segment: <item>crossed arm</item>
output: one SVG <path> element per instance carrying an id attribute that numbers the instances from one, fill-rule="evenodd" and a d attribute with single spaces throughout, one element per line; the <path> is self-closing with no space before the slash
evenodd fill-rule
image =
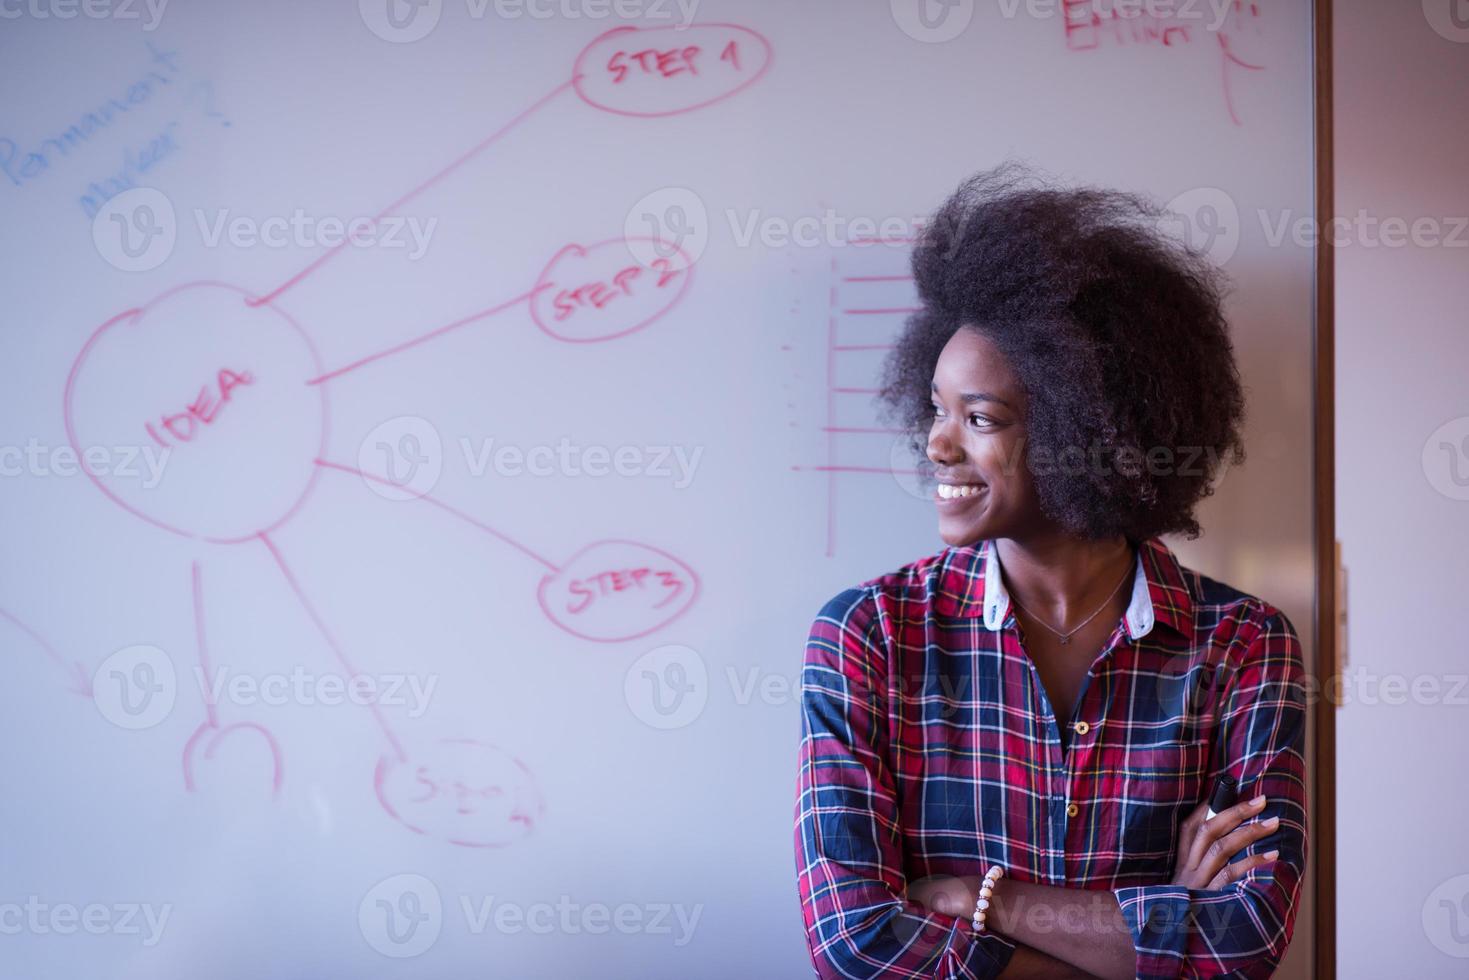
<path id="1" fill-rule="evenodd" d="M 1070 889 L 1002 878 L 993 889 L 985 926 L 1017 942 L 1016 951 L 1002 973 L 1004 977 L 1095 977 L 1104 980 L 1128 980 L 1139 973 L 1139 960 L 1133 934 L 1113 891 Z M 1173 883 L 1202 890 L 1218 890 L 1245 878 L 1251 869 L 1269 867 L 1279 853 L 1247 854 L 1249 845 L 1277 831 L 1278 820 L 1246 822 L 1264 808 L 1264 797 L 1238 803 L 1207 820 L 1207 804 L 1201 803 L 1182 825 Z M 910 883 L 905 897 L 933 911 L 962 918 L 973 913 L 981 881 L 980 876 L 937 876 Z"/>
<path id="2" fill-rule="evenodd" d="M 1003 977 L 1096 977 L 1105 980 L 1128 980 L 1136 975 L 1137 958 L 1134 943 L 1115 897 L 1106 891 L 1071 889 L 1003 878 L 994 889 L 985 926 L 1016 942 L 1016 950 L 1003 972 Z M 906 897 L 924 907 L 963 919 L 970 915 L 977 896 L 978 876 L 926 878 L 909 886 Z"/>

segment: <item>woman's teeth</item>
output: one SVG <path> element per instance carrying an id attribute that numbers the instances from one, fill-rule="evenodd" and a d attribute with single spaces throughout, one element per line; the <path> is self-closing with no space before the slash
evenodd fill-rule
<path id="1" fill-rule="evenodd" d="M 977 485 L 960 485 L 938 484 L 938 496 L 943 499 L 951 499 L 963 497 L 979 492 L 983 487 Z"/>

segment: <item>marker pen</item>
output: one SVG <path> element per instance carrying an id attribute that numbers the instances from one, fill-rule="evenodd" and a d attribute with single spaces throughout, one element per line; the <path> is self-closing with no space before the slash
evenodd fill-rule
<path id="1" fill-rule="evenodd" d="M 1220 812 L 1235 804 L 1237 800 L 1237 781 L 1232 777 L 1226 774 L 1221 774 L 1216 780 L 1211 797 L 1206 819 L 1211 819 Z"/>

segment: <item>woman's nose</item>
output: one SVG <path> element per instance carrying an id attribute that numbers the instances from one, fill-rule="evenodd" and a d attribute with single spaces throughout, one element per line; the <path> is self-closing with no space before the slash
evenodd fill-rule
<path id="1" fill-rule="evenodd" d="M 945 424 L 941 420 L 935 422 L 931 428 L 926 448 L 928 458 L 935 464 L 944 465 L 951 465 L 959 461 L 959 451 L 957 447 L 957 443 L 950 438 L 945 430 Z"/>

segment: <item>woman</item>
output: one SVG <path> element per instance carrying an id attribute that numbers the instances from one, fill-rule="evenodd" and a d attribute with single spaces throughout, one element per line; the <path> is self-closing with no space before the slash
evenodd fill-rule
<path id="1" fill-rule="evenodd" d="M 1243 397 L 1221 308 L 1221 274 L 1159 232 L 1160 211 L 1139 197 L 1094 189 L 1053 189 L 1011 165 L 968 180 L 927 226 L 912 260 L 922 310 L 911 317 L 886 365 L 883 402 L 914 433 L 933 477 L 943 550 L 834 596 L 817 615 L 805 652 L 795 838 L 799 888 L 810 951 L 818 977 L 1269 977 L 1290 941 L 1307 851 L 1304 673 L 1297 632 L 1277 607 L 1181 566 L 1159 535 L 1201 533 L 1193 511 L 1226 461 L 1242 462 Z M 1208 798 L 1217 775 L 1236 779 L 1239 802 L 1210 817 Z"/>

